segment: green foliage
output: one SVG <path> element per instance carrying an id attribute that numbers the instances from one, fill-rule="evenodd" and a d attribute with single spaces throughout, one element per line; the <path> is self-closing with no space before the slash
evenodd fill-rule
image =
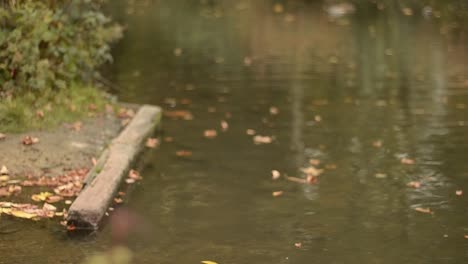
<path id="1" fill-rule="evenodd" d="M 110 53 L 110 44 L 121 37 L 121 28 L 116 25 L 112 25 L 110 21 L 100 10 L 103 0 L 7 0 L 0 3 L 0 99 L 10 98 L 28 93 L 42 95 L 45 90 L 57 91 L 69 88 L 71 83 L 85 83 L 93 80 L 97 74 L 95 69 L 104 63 L 112 60 Z"/>

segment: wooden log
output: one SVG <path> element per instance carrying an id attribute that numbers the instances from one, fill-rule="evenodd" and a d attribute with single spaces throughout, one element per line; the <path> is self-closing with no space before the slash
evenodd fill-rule
<path id="1" fill-rule="evenodd" d="M 121 134 L 111 142 L 110 146 L 103 152 L 96 165 L 90 172 L 85 181 L 84 187 L 69 209 L 67 220 L 67 225 L 72 228 L 97 230 L 101 220 L 113 199 L 123 178 L 126 177 L 136 157 L 142 151 L 146 139 L 153 133 L 161 118 L 161 109 L 155 106 L 145 105 L 139 109 L 137 113 Z"/>

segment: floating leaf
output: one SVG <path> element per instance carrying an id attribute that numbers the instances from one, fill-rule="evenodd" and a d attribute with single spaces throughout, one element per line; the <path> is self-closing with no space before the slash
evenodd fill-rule
<path id="1" fill-rule="evenodd" d="M 215 138 L 217 135 L 217 131 L 213 129 L 208 129 L 210 130 L 205 130 L 204 133 L 204 137 L 208 138 L 212 139 L 210 138 Z"/>
<path id="2" fill-rule="evenodd" d="M 271 171 L 272 175 L 272 179 L 275 180 L 279 179 L 281 175 L 280 172 L 276 170 L 273 170 Z"/>
<path id="3" fill-rule="evenodd" d="M 11 210 L 11 215 L 19 218 L 30 219 L 34 219 L 32 218 L 38 217 L 38 215 L 33 213 L 30 213 L 18 210 Z"/>
<path id="4" fill-rule="evenodd" d="M 206 260 L 202 261 L 201 262 L 201 263 L 206 264 L 219 264 L 217 262 Z"/>
<path id="5" fill-rule="evenodd" d="M 272 193 L 273 198 L 274 197 L 278 197 L 282 195 L 283 195 L 283 191 L 276 191 Z"/>
<path id="6" fill-rule="evenodd" d="M 146 142 L 145 146 L 149 148 L 156 148 L 159 144 L 159 140 L 156 138 L 148 138 Z"/>
<path id="7" fill-rule="evenodd" d="M 413 210 L 415 210 L 419 212 L 429 214 L 433 214 L 433 213 L 430 208 L 424 208 L 418 207 Z"/>
<path id="8" fill-rule="evenodd" d="M 461 196 L 463 193 L 463 191 L 461 190 L 456 190 L 455 194 L 458 196 Z"/>
<path id="9" fill-rule="evenodd" d="M 407 186 L 413 188 L 415 188 L 416 189 L 421 187 L 421 183 L 417 181 L 412 181 L 408 183 Z"/>
<path id="10" fill-rule="evenodd" d="M 9 172 L 8 168 L 4 165 L 3 164 L 0 170 L 0 175 L 8 175 L 9 173 Z"/>
<path id="11" fill-rule="evenodd" d="M 273 142 L 273 138 L 269 136 L 256 135 L 253 139 L 254 143 L 258 145 L 259 144 L 269 144 Z"/>
<path id="12" fill-rule="evenodd" d="M 46 201 L 47 198 L 51 196 L 53 196 L 53 194 L 49 192 L 40 192 L 42 193 L 32 195 L 32 200 L 37 201 Z"/>

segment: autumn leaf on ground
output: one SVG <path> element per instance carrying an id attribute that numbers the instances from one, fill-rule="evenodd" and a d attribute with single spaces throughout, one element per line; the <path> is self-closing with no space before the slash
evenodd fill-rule
<path id="1" fill-rule="evenodd" d="M 209 138 L 211 139 L 216 137 L 217 135 L 217 131 L 212 129 L 208 130 L 205 130 L 204 133 L 204 137 Z"/>
<path id="2" fill-rule="evenodd" d="M 183 150 L 178 150 L 180 151 L 176 151 L 176 156 L 181 157 L 188 157 L 192 156 L 192 152 L 191 151 Z"/>
<path id="3" fill-rule="evenodd" d="M 408 183 L 407 186 L 413 188 L 415 188 L 416 189 L 421 187 L 421 183 L 417 181 L 412 181 Z"/>
<path id="4" fill-rule="evenodd" d="M 413 210 L 415 210 L 419 212 L 429 214 L 433 214 L 433 213 L 430 208 L 424 208 L 418 207 Z"/>
<path id="5" fill-rule="evenodd" d="M 4 165 L 3 165 L 0 170 L 0 175 L 8 175 L 9 173 L 9 172 L 8 168 Z"/>
<path id="6" fill-rule="evenodd" d="M 32 200 L 37 201 L 46 201 L 47 198 L 51 196 L 53 196 L 53 194 L 49 192 L 40 192 L 42 193 L 32 195 Z"/>
<path id="7" fill-rule="evenodd" d="M 253 140 L 255 144 L 259 145 L 260 144 L 268 144 L 272 143 L 273 139 L 273 138 L 269 136 L 265 136 L 258 135 L 254 136 Z"/>
<path id="8" fill-rule="evenodd" d="M 159 144 L 159 140 L 156 138 L 148 138 L 146 142 L 145 146 L 149 148 L 156 148 Z"/>
<path id="9" fill-rule="evenodd" d="M 276 170 L 273 170 L 271 171 L 272 175 L 272 179 L 275 180 L 279 179 L 281 175 L 280 172 Z"/>
<path id="10" fill-rule="evenodd" d="M 219 264 L 217 262 L 206 260 L 200 262 L 203 264 Z"/>
<path id="11" fill-rule="evenodd" d="M 31 145 L 35 144 L 39 142 L 39 139 L 36 137 L 29 136 L 25 136 L 22 140 L 22 143 L 25 145 Z"/>
<path id="12" fill-rule="evenodd" d="M 278 197 L 282 195 L 283 195 L 283 191 L 276 191 L 272 193 L 273 198 L 274 197 Z"/>

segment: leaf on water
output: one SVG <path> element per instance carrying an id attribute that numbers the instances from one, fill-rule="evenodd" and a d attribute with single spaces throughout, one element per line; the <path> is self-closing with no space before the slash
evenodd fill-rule
<path id="1" fill-rule="evenodd" d="M 317 166 L 322 162 L 318 159 L 311 159 L 310 158 L 309 163 L 314 166 Z"/>
<path id="2" fill-rule="evenodd" d="M 433 214 L 433 213 L 430 208 L 424 208 L 418 207 L 413 210 L 415 210 L 419 212 L 429 214 Z"/>
<path id="3" fill-rule="evenodd" d="M 273 198 L 274 197 L 278 197 L 282 195 L 283 195 L 283 191 L 276 191 L 272 193 Z"/>
<path id="4" fill-rule="evenodd" d="M 201 263 L 206 264 L 219 264 L 217 262 L 206 260 L 202 261 L 201 262 Z"/>
<path id="5" fill-rule="evenodd" d="M 8 190 L 7 188 L 0 188 L 0 197 L 7 197 L 11 196 L 11 194 Z"/>
<path id="6" fill-rule="evenodd" d="M 164 137 L 163 141 L 164 139 L 164 142 L 173 142 L 174 141 L 173 137 Z"/>
<path id="7" fill-rule="evenodd" d="M 57 209 L 56 207 L 50 204 L 46 203 L 44 203 L 43 208 L 43 210 L 47 211 L 51 211 L 55 212 Z"/>
<path id="8" fill-rule="evenodd" d="M 65 200 L 65 204 L 67 205 L 71 205 L 72 203 L 72 201 L 70 200 Z"/>
<path id="9" fill-rule="evenodd" d="M 302 243 L 300 242 L 298 242 L 293 245 L 297 248 L 302 248 Z"/>
<path id="10" fill-rule="evenodd" d="M 192 120 L 193 120 L 193 116 L 191 112 L 186 110 L 175 110 L 173 111 L 165 111 L 163 112 L 166 117 L 169 117 L 175 119 Z"/>
<path id="11" fill-rule="evenodd" d="M 378 148 L 382 147 L 383 143 L 381 140 L 375 140 L 377 141 L 373 141 L 372 144 L 373 147 Z"/>
<path id="12" fill-rule="evenodd" d="M 415 160 L 407 158 L 402 158 L 400 161 L 402 164 L 411 165 L 415 164 Z"/>
<path id="13" fill-rule="evenodd" d="M 10 177 L 7 175 L 3 175 L 1 176 L 0 177 L 0 182 L 4 181 L 3 182 L 9 181 Z"/>
<path id="14" fill-rule="evenodd" d="M 142 178 L 139 173 L 138 171 L 132 169 L 132 170 L 129 171 L 128 176 L 131 179 L 137 180 L 141 180 Z"/>
<path id="15" fill-rule="evenodd" d="M 275 180 L 279 179 L 281 175 L 280 172 L 276 170 L 273 170 L 271 171 L 272 175 L 272 179 Z"/>
<path id="16" fill-rule="evenodd" d="M 268 144 L 272 143 L 273 139 L 273 138 L 269 136 L 265 136 L 258 135 L 254 136 L 253 140 L 255 144 L 259 145 L 260 144 Z"/>
<path id="17" fill-rule="evenodd" d="M 302 168 L 301 169 L 302 172 L 308 175 L 317 176 L 318 176 L 323 173 L 323 169 L 316 169 L 315 167 L 311 166 L 310 167 Z"/>
<path id="18" fill-rule="evenodd" d="M 247 129 L 246 132 L 247 135 L 251 135 L 252 136 L 256 134 L 256 131 L 252 129 Z"/>
<path id="19" fill-rule="evenodd" d="M 269 111 L 271 115 L 275 115 L 279 114 L 279 109 L 277 107 L 273 106 L 272 105 L 269 109 Z"/>
<path id="20" fill-rule="evenodd" d="M 0 170 L 0 175 L 8 175 L 9 173 L 9 172 L 8 168 L 4 165 L 3 164 Z"/>
<path id="21" fill-rule="evenodd" d="M 38 201 L 47 201 L 45 200 L 49 197 L 54 195 L 53 194 L 49 192 L 40 192 L 42 193 L 32 195 L 32 200 L 40 202 Z"/>
<path id="22" fill-rule="evenodd" d="M 192 156 L 192 152 L 187 150 L 178 150 L 180 151 L 176 151 L 176 156 L 181 157 L 188 157 Z"/>
<path id="23" fill-rule="evenodd" d="M 228 122 L 227 122 L 223 120 L 220 122 L 220 125 L 223 132 L 227 131 L 229 127 L 229 126 Z"/>
<path id="24" fill-rule="evenodd" d="M 464 235 L 464 238 L 467 239 L 468 239 L 468 235 Z"/>
<path id="25" fill-rule="evenodd" d="M 131 178 L 127 178 L 126 180 L 125 178 L 125 182 L 128 184 L 132 184 L 136 182 L 136 180 Z"/>
<path id="26" fill-rule="evenodd" d="M 421 187 L 421 183 L 418 181 L 412 181 L 408 183 L 407 186 L 413 188 L 415 188 L 416 189 Z"/>
<path id="27" fill-rule="evenodd" d="M 463 195 L 463 191 L 461 190 L 456 190 L 455 194 L 458 196 L 459 196 Z"/>
<path id="28" fill-rule="evenodd" d="M 213 129 L 208 129 L 210 130 L 205 130 L 204 133 L 204 137 L 211 139 L 216 137 L 217 135 L 217 131 Z"/>
<path id="29" fill-rule="evenodd" d="M 178 57 L 182 55 L 183 50 L 180 48 L 175 48 L 173 52 L 175 56 L 177 56 Z"/>
<path id="30" fill-rule="evenodd" d="M 22 140 L 22 143 L 25 145 L 31 145 L 35 144 L 39 142 L 39 139 L 36 137 L 29 136 L 25 136 Z"/>
<path id="31" fill-rule="evenodd" d="M 388 176 L 384 173 L 377 173 L 376 172 L 375 177 L 379 179 L 383 179 L 387 177 Z"/>
<path id="32" fill-rule="evenodd" d="M 149 148 L 156 148 L 159 144 L 159 140 L 156 138 L 148 138 L 146 142 L 145 146 Z"/>
<path id="33" fill-rule="evenodd" d="M 118 204 L 119 204 L 123 203 L 123 199 L 118 197 L 116 197 L 115 199 L 114 197 L 114 202 Z"/>

